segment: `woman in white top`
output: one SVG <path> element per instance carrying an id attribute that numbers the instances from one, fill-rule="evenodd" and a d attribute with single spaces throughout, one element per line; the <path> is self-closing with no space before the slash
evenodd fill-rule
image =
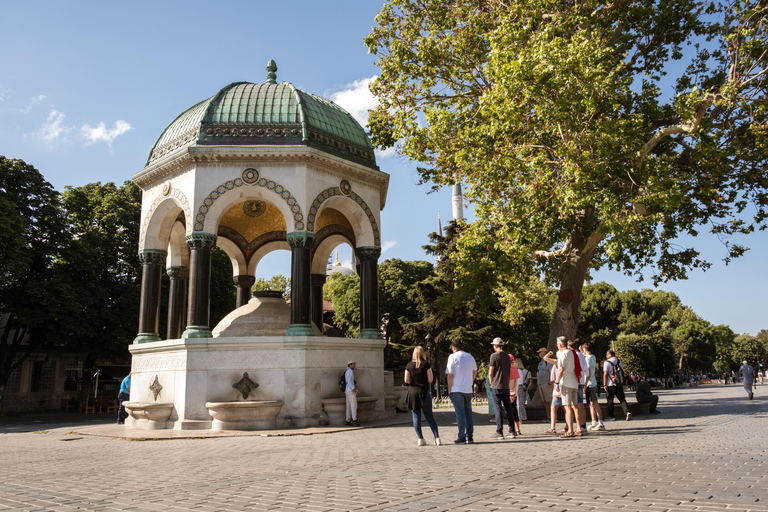
<path id="1" fill-rule="evenodd" d="M 515 367 L 519 370 L 520 377 L 518 381 L 517 398 L 516 402 L 518 415 L 520 421 L 527 420 L 527 414 L 525 404 L 527 397 L 527 391 L 531 376 L 530 372 L 525 368 L 521 359 L 519 358 L 515 358 L 514 363 Z"/>

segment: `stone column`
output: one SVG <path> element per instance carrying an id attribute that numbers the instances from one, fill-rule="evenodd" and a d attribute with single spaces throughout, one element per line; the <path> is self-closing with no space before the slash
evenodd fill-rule
<path id="1" fill-rule="evenodd" d="M 359 337 L 365 339 L 382 339 L 380 327 L 378 285 L 378 259 L 381 253 L 381 247 L 373 247 L 358 247 L 355 251 L 360 265 L 361 321 L 361 327 Z"/>
<path id="2" fill-rule="evenodd" d="M 251 288 L 255 282 L 255 276 L 245 275 L 240 275 L 233 278 L 237 291 L 237 296 L 236 309 L 248 303 L 252 296 Z"/>
<path id="3" fill-rule="evenodd" d="M 184 326 L 184 317 L 187 304 L 187 293 L 189 273 L 189 267 L 177 266 L 175 267 L 168 267 L 166 271 L 170 281 L 169 285 L 167 339 L 180 339 Z"/>
<path id="4" fill-rule="evenodd" d="M 322 333 L 323 330 L 323 286 L 326 280 L 326 274 L 311 274 L 311 319 Z"/>
<path id="5" fill-rule="evenodd" d="M 161 273 L 166 261 L 167 251 L 154 249 L 139 250 L 139 259 L 142 265 L 142 276 L 138 334 L 133 343 L 142 343 L 160 341 L 159 330 L 159 313 L 161 290 Z"/>
<path id="6" fill-rule="evenodd" d="M 310 280 L 311 270 L 310 266 L 311 262 L 310 251 L 315 239 L 315 233 L 307 231 L 294 231 L 287 234 L 287 241 L 292 249 L 291 272 L 291 324 L 285 336 L 314 336 L 314 332 L 311 327 L 310 293 L 311 285 Z"/>
<path id="7" fill-rule="evenodd" d="M 186 241 L 190 248 L 190 264 L 189 295 L 187 321 L 187 326 L 181 338 L 211 338 L 210 317 L 210 287 L 211 265 L 211 249 L 216 245 L 217 235 L 203 232 L 194 232 L 186 236 Z"/>

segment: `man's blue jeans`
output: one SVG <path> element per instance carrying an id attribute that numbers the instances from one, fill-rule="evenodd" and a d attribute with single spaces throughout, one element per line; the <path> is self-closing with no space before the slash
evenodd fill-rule
<path id="1" fill-rule="evenodd" d="M 458 439 L 460 440 L 469 437 L 473 437 L 473 422 L 471 401 L 472 395 L 471 393 L 464 393 L 450 392 L 450 398 L 454 406 L 456 416 L 458 425 Z"/>

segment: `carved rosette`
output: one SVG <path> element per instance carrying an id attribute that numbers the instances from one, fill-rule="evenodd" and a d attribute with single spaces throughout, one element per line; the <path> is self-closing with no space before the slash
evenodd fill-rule
<path id="1" fill-rule="evenodd" d="M 202 232 L 194 232 L 185 236 L 187 243 L 191 249 L 198 249 L 211 250 L 216 244 L 217 236 L 213 234 Z"/>
<path id="2" fill-rule="evenodd" d="M 139 251 L 139 260 L 142 265 L 149 264 L 161 265 L 165 264 L 167 256 L 167 252 L 165 250 L 153 249 L 144 249 Z"/>
<path id="3" fill-rule="evenodd" d="M 381 254 L 381 248 L 375 246 L 373 247 L 359 247 L 355 249 L 356 256 L 361 262 L 368 261 L 377 261 Z"/>
<path id="4" fill-rule="evenodd" d="M 295 231 L 287 233 L 286 237 L 289 245 L 293 248 L 309 248 L 313 246 L 315 239 L 315 233 L 308 231 Z"/>
<path id="5" fill-rule="evenodd" d="M 173 267 L 169 267 L 165 270 L 170 279 L 187 279 L 189 276 L 189 268 L 181 266 L 177 266 Z"/>

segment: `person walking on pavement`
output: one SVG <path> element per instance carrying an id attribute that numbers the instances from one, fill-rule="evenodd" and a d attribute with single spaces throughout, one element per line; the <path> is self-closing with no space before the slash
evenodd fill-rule
<path id="1" fill-rule="evenodd" d="M 627 421 L 631 420 L 632 416 L 628 409 L 623 389 L 623 384 L 617 383 L 617 374 L 620 369 L 623 373 L 623 364 L 616 358 L 613 350 L 608 350 L 606 354 L 607 359 L 603 366 L 603 380 L 607 397 L 608 411 L 608 416 L 607 421 L 614 421 L 614 404 L 613 400 L 614 396 L 618 399 Z"/>
<path id="2" fill-rule="evenodd" d="M 426 360 L 425 350 L 421 346 L 417 346 L 413 352 L 412 361 L 407 364 L 404 376 L 404 381 L 408 385 L 407 404 L 412 413 L 414 428 L 417 435 L 417 445 L 423 447 L 426 443 L 422 434 L 421 421 L 422 410 L 434 437 L 434 445 L 441 446 L 437 425 L 432 412 L 432 399 L 430 391 L 431 384 L 435 379 L 430 365 Z"/>
<path id="3" fill-rule="evenodd" d="M 492 437 L 492 439 L 504 439 L 503 428 L 503 414 L 506 413 L 509 429 L 509 437 L 516 437 L 516 420 L 515 422 L 516 411 L 512 407 L 510 399 L 510 376 L 511 360 L 508 354 L 504 352 L 503 347 L 504 343 L 502 339 L 497 337 L 492 342 L 494 352 L 490 358 L 488 369 L 495 412 L 496 433 Z"/>
<path id="4" fill-rule="evenodd" d="M 345 425 L 359 427 L 360 425 L 357 418 L 357 398 L 358 390 L 356 386 L 354 375 L 354 370 L 356 367 L 356 361 L 349 361 L 345 373 L 345 377 L 346 387 L 345 391 L 346 403 L 346 421 Z"/>
<path id="5" fill-rule="evenodd" d="M 551 379 L 551 373 L 553 365 L 545 359 L 549 351 L 542 347 L 536 352 L 541 359 L 537 368 L 537 393 L 542 400 L 547 418 L 542 420 L 542 423 L 551 423 L 551 413 L 550 409 L 553 396 L 553 387 Z"/>
<path id="6" fill-rule="evenodd" d="M 452 354 L 448 358 L 446 369 L 449 396 L 454 406 L 458 427 L 458 437 L 453 443 L 458 444 L 474 444 L 473 434 L 474 430 L 473 426 L 472 407 L 471 403 L 473 384 L 477 374 L 477 366 L 474 358 L 463 350 L 463 343 L 458 339 L 454 339 L 451 343 Z"/>
<path id="7" fill-rule="evenodd" d="M 755 384 L 755 372 L 753 367 L 749 365 L 747 360 L 744 360 L 742 365 L 739 370 L 739 374 L 742 379 L 744 383 L 744 388 L 747 393 L 750 400 L 752 400 L 754 395 L 753 391 L 753 387 Z"/>
<path id="8" fill-rule="evenodd" d="M 562 397 L 562 401 L 565 412 L 565 417 L 567 432 L 563 433 L 560 437 L 565 438 L 584 435 L 582 430 L 576 402 L 579 379 L 581 372 L 580 362 L 572 350 L 568 350 L 565 336 L 561 336 L 557 338 L 558 351 L 558 371 L 555 383 L 555 389 L 559 391 Z M 579 429 L 574 430 L 574 418 Z"/>
<path id="9" fill-rule="evenodd" d="M 129 401 L 130 397 L 131 379 L 131 372 L 125 377 L 121 383 L 120 389 L 118 395 L 118 413 L 117 424 L 124 424 L 126 419 L 128 415 L 123 405 L 123 402 Z"/>
<path id="10" fill-rule="evenodd" d="M 589 374 L 585 388 L 586 406 L 590 411 L 591 417 L 591 425 L 586 429 L 592 431 L 604 431 L 605 427 L 603 421 L 601 407 L 599 403 L 596 391 L 598 390 L 596 367 L 596 358 L 591 352 L 591 347 L 589 343 L 583 343 L 580 347 L 581 352 L 586 358 Z"/>

